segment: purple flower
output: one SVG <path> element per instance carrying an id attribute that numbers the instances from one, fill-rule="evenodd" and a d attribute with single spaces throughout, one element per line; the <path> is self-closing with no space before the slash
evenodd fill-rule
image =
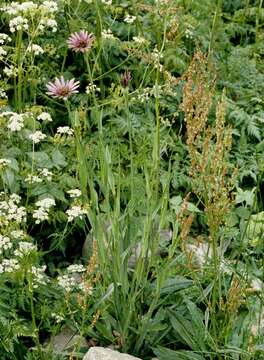
<path id="1" fill-rule="evenodd" d="M 63 76 L 59 77 L 61 78 L 55 78 L 55 79 L 54 83 L 50 82 L 46 85 L 47 89 L 48 89 L 47 94 L 55 98 L 60 98 L 64 100 L 67 100 L 69 96 L 70 96 L 75 93 L 78 93 L 79 83 L 79 81 L 73 81 L 76 79 L 66 80 L 66 82 Z"/>
<path id="2" fill-rule="evenodd" d="M 121 84 L 123 87 L 127 87 L 129 84 L 132 78 L 131 73 L 127 70 L 126 69 L 124 73 L 121 77 Z"/>
<path id="3" fill-rule="evenodd" d="M 88 51 L 91 47 L 94 40 L 93 34 L 89 34 L 87 31 L 83 30 L 79 31 L 81 32 L 76 32 L 70 35 L 70 36 L 67 42 L 69 48 L 76 52 L 81 52 L 83 53 Z"/>

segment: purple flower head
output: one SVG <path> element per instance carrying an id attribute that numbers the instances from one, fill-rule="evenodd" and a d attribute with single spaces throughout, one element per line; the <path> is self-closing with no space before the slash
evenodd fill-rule
<path id="1" fill-rule="evenodd" d="M 70 96 L 75 93 L 78 93 L 79 83 L 79 81 L 73 81 L 76 79 L 66 80 L 66 82 L 63 76 L 59 77 L 61 78 L 55 78 L 55 79 L 54 83 L 50 82 L 46 85 L 47 89 L 48 89 L 47 94 L 55 98 L 59 98 L 65 100 L 67 100 L 69 96 Z"/>
<path id="2" fill-rule="evenodd" d="M 127 87 L 132 78 L 131 73 L 127 70 L 125 70 L 125 71 L 121 78 L 121 84 L 123 87 Z"/>
<path id="3" fill-rule="evenodd" d="M 80 31 L 72 34 L 71 34 L 67 42 L 70 49 L 76 52 L 80 52 L 84 53 L 88 51 L 91 47 L 94 40 L 94 38 L 93 34 L 89 34 L 87 31 L 83 30 Z"/>

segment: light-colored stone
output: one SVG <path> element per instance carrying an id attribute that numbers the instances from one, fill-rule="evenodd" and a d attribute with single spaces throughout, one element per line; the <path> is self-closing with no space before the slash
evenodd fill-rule
<path id="1" fill-rule="evenodd" d="M 142 360 L 140 359 L 135 357 L 127 354 L 123 354 L 108 348 L 98 347 L 92 347 L 92 349 L 91 347 L 85 356 L 84 356 L 83 360 Z"/>
<path id="2" fill-rule="evenodd" d="M 79 348 L 88 349 L 88 344 L 86 340 L 82 337 L 76 334 L 73 330 L 68 327 L 65 327 L 60 333 L 55 336 L 52 336 L 48 342 L 45 345 L 46 348 L 52 348 L 53 351 L 59 353 L 65 351 L 65 352 L 70 351 L 72 351 L 75 347 Z"/>

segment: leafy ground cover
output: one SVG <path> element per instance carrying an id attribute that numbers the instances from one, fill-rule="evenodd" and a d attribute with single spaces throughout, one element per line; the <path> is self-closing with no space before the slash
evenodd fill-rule
<path id="1" fill-rule="evenodd" d="M 264 211 L 263 207 L 264 37 L 263 29 L 264 9 L 262 0 L 156 0 L 129 1 L 85 0 L 45 1 L 35 0 L 23 2 L 2 1 L 0 29 L 0 158 L 0 353 L 1 359 L 81 359 L 85 351 L 81 339 L 85 338 L 89 345 L 109 346 L 148 359 L 156 356 L 161 360 L 207 360 L 211 359 L 254 360 L 264 359 L 263 258 Z M 64 330 L 69 329 L 79 338 L 70 349 L 55 350 L 49 339 Z"/>

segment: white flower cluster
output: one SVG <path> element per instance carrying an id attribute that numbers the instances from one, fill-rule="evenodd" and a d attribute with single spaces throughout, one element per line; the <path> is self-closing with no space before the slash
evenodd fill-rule
<path id="1" fill-rule="evenodd" d="M 19 224 L 23 222 L 26 222 L 26 211 L 25 207 L 18 206 L 21 200 L 21 198 L 16 194 L 11 194 L 8 200 L 6 200 L 0 201 L 0 226 L 6 226 L 10 224 L 10 222 L 15 222 L 13 223 Z"/>
<path id="2" fill-rule="evenodd" d="M 106 30 L 102 30 L 101 35 L 103 39 L 115 39 L 115 38 L 111 30 L 109 29 L 104 29 Z"/>
<path id="3" fill-rule="evenodd" d="M 74 220 L 78 218 L 82 219 L 84 215 L 86 215 L 88 213 L 86 209 L 83 208 L 79 205 L 73 205 L 71 208 L 66 211 L 66 213 L 68 217 L 68 222 L 72 222 Z"/>
<path id="4" fill-rule="evenodd" d="M 40 173 L 40 175 L 44 177 L 47 181 L 51 181 L 52 180 L 52 176 L 53 176 L 52 172 L 47 169 L 48 168 L 42 168 L 44 169 L 39 169 Z"/>
<path id="5" fill-rule="evenodd" d="M 108 5 L 108 6 L 112 5 L 112 0 L 101 0 L 103 4 Z"/>
<path id="6" fill-rule="evenodd" d="M 25 234 L 23 230 L 13 230 L 12 232 L 11 230 L 10 236 L 14 239 L 21 239 L 25 237 Z"/>
<path id="7" fill-rule="evenodd" d="M 46 265 L 44 265 L 39 267 L 33 266 L 31 267 L 31 271 L 33 278 L 33 288 L 35 288 L 35 289 L 39 287 L 39 285 L 46 285 L 48 281 L 48 277 L 46 276 L 45 275 Z"/>
<path id="8" fill-rule="evenodd" d="M 35 4 L 31 1 L 28 1 L 20 3 L 16 2 L 11 2 L 10 6 L 9 4 L 4 7 L 0 9 L 6 13 L 6 14 L 15 16 L 19 14 L 24 14 L 24 15 L 29 12 L 33 12 L 37 9 L 37 5 Z"/>
<path id="9" fill-rule="evenodd" d="M 136 16 L 135 16 L 128 14 L 127 14 L 124 19 L 124 23 L 125 22 L 129 24 L 135 23 L 133 22 L 136 20 Z"/>
<path id="10" fill-rule="evenodd" d="M 9 24 L 10 30 L 12 33 L 16 31 L 24 30 L 27 31 L 29 27 L 27 19 L 19 15 L 20 16 L 14 17 L 14 18 L 10 20 Z"/>
<path id="11" fill-rule="evenodd" d="M 4 33 L 0 33 L 0 45 L 2 45 L 6 43 L 6 42 L 10 42 L 11 40 L 11 39 L 8 35 Z"/>
<path id="12" fill-rule="evenodd" d="M 25 182 L 27 182 L 31 184 L 38 183 L 40 183 L 44 181 L 52 181 L 52 176 L 53 176 L 52 172 L 47 169 L 48 168 L 44 168 L 42 169 L 38 169 L 39 173 L 38 175 L 30 174 L 25 178 Z"/>
<path id="13" fill-rule="evenodd" d="M 134 42 L 140 45 L 148 43 L 147 42 L 147 40 L 143 37 L 137 36 L 135 36 L 132 38 Z"/>
<path id="14" fill-rule="evenodd" d="M 5 59 L 3 58 L 7 55 L 7 51 L 2 47 L 0 47 L 0 59 L 1 61 Z"/>
<path id="15" fill-rule="evenodd" d="M 90 83 L 86 88 L 86 94 L 91 94 L 93 92 L 99 92 L 101 91 L 99 87 L 96 87 L 98 86 L 92 83 Z"/>
<path id="16" fill-rule="evenodd" d="M 43 112 L 37 116 L 37 120 L 42 121 L 52 122 L 52 118 L 50 114 L 47 112 Z"/>
<path id="17" fill-rule="evenodd" d="M 151 94 L 150 93 L 150 88 L 146 87 L 148 88 L 143 88 L 143 91 L 137 95 L 137 100 L 139 100 L 142 104 L 143 102 L 148 100 Z"/>
<path id="18" fill-rule="evenodd" d="M 4 89 L 0 88 L 0 99 L 8 99 L 8 97 Z"/>
<path id="19" fill-rule="evenodd" d="M 40 55 L 44 53 L 44 51 L 42 47 L 36 44 L 32 44 L 27 48 L 26 52 L 31 53 L 35 56 L 36 56 Z"/>
<path id="20" fill-rule="evenodd" d="M 8 166 L 11 162 L 11 160 L 3 158 L 1 159 L 0 160 L 0 170 Z"/>
<path id="21" fill-rule="evenodd" d="M 56 32 L 57 30 L 57 24 L 56 20 L 48 18 L 43 18 L 45 19 L 41 19 L 39 27 L 40 31 L 43 32 L 45 28 L 47 28 L 51 29 L 52 32 Z"/>
<path id="22" fill-rule="evenodd" d="M 38 250 L 37 249 L 36 245 L 33 244 L 29 242 L 23 241 L 25 242 L 20 242 L 18 245 L 18 250 L 17 248 L 14 252 L 14 255 L 18 257 L 23 257 L 28 255 L 34 251 Z"/>
<path id="23" fill-rule="evenodd" d="M 163 70 L 163 66 L 164 65 L 160 64 L 160 60 L 163 59 L 163 55 L 161 51 L 160 52 L 156 46 L 155 47 L 153 50 L 152 55 L 151 53 L 152 60 L 154 63 L 155 68 L 157 68 L 161 71 Z"/>
<path id="24" fill-rule="evenodd" d="M 54 13 L 58 11 L 58 6 L 56 2 L 54 1 L 43 1 L 43 3 L 39 6 L 40 10 L 42 10 L 43 13 Z"/>
<path id="25" fill-rule="evenodd" d="M 62 287 L 66 292 L 69 292 L 75 288 L 76 288 L 76 278 L 72 276 L 66 275 L 61 275 L 57 277 L 58 285 Z"/>
<path id="26" fill-rule="evenodd" d="M 55 14 L 58 9 L 57 3 L 54 1 L 43 1 L 41 5 L 36 4 L 32 1 L 26 1 L 21 3 L 17 2 L 12 2 L 8 5 L 6 5 L 0 9 L 11 17 L 9 24 L 10 30 L 12 32 L 21 30 L 25 31 L 29 30 L 30 25 L 35 26 L 37 19 L 38 23 L 36 31 L 43 32 L 46 28 L 50 28 L 53 32 L 57 31 L 57 23 L 54 17 Z"/>
<path id="27" fill-rule="evenodd" d="M 24 121 L 23 116 L 24 115 L 15 113 L 10 117 L 9 122 L 7 126 L 12 132 L 19 131 L 24 127 Z"/>
<path id="28" fill-rule="evenodd" d="M 0 234 L 0 255 L 6 250 L 8 250 L 12 248 L 12 243 L 9 237 L 5 236 L 4 236 Z"/>
<path id="29" fill-rule="evenodd" d="M 29 136 L 28 136 L 30 140 L 32 140 L 33 143 L 36 144 L 40 142 L 46 138 L 46 135 L 40 131 L 38 130 L 33 133 L 29 134 Z"/>
<path id="30" fill-rule="evenodd" d="M 3 259 L 2 263 L 0 263 L 0 273 L 10 273 L 18 271 L 20 268 L 18 261 L 15 259 Z"/>
<path id="31" fill-rule="evenodd" d="M 18 69 L 12 65 L 8 66 L 10 67 L 6 66 L 4 67 L 3 72 L 7 77 L 16 77 L 18 73 Z"/>
<path id="32" fill-rule="evenodd" d="M 69 266 L 68 265 L 67 272 L 68 274 L 77 273 L 81 273 L 86 271 L 86 269 L 83 265 L 79 264 L 73 264 Z"/>
<path id="33" fill-rule="evenodd" d="M 5 117 L 5 116 L 9 117 L 9 122 L 8 120 L 7 128 L 13 132 L 18 131 L 20 131 L 24 126 L 24 118 L 23 114 L 19 114 L 12 112 L 2 112 L 0 115 L 0 117 Z"/>
<path id="34" fill-rule="evenodd" d="M 79 189 L 70 189 L 72 190 L 68 190 L 67 192 L 71 198 L 76 198 L 80 197 L 82 193 L 81 192 Z"/>
<path id="35" fill-rule="evenodd" d="M 59 323 L 63 321 L 64 319 L 64 317 L 60 315 L 55 313 L 51 313 L 51 317 L 55 319 L 56 323 Z"/>
<path id="36" fill-rule="evenodd" d="M 43 221 L 48 220 L 49 212 L 50 208 L 56 205 L 55 200 L 52 198 L 45 198 L 36 202 L 36 207 L 37 205 L 38 209 L 34 210 L 32 217 L 37 220 L 35 220 L 36 224 L 38 224 Z"/>
<path id="37" fill-rule="evenodd" d="M 74 130 L 68 126 L 62 126 L 64 127 L 59 127 L 57 128 L 57 132 L 55 132 L 59 135 L 67 135 L 72 136 L 74 134 Z"/>

